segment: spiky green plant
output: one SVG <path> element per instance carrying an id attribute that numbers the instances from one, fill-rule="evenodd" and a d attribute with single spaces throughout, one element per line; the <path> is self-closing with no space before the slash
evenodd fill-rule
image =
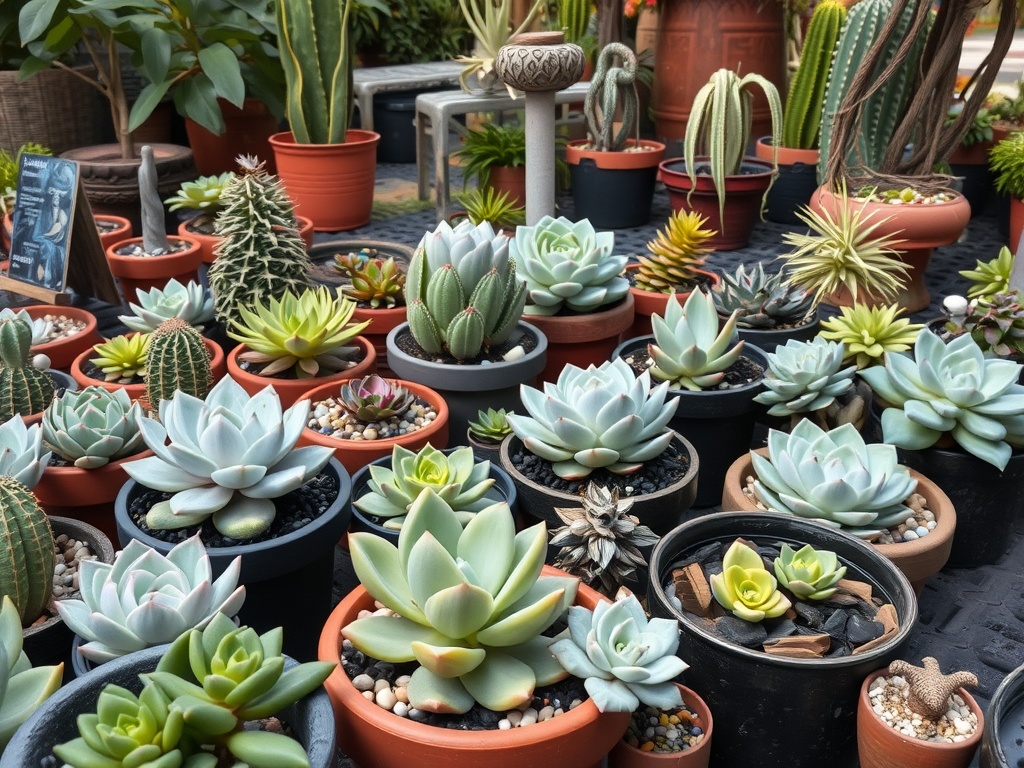
<path id="1" fill-rule="evenodd" d="M 90 357 L 90 362 L 102 372 L 106 381 L 110 382 L 133 379 L 144 375 L 150 337 L 149 333 L 134 333 L 129 335 L 122 335 L 93 346 L 94 357 Z"/>
<path id="2" fill-rule="evenodd" d="M 53 537 L 48 518 L 31 491 L 24 485 L 11 477 L 0 475 L 0 589 L 0 593 L 10 596 L 20 617 L 22 626 L 28 626 L 42 614 L 51 597 L 55 560 Z"/>
<path id="3" fill-rule="evenodd" d="M 179 317 L 161 323 L 151 335 L 146 360 L 146 398 L 153 409 L 158 409 L 161 401 L 172 399 L 178 391 L 185 392 L 200 399 L 205 398 L 213 382 L 210 353 L 198 331 Z"/>
<path id="4" fill-rule="evenodd" d="M 584 112 L 593 149 L 597 151 L 621 151 L 630 137 L 639 139 L 638 124 L 639 102 L 636 84 L 638 65 L 636 54 L 629 47 L 617 42 L 613 42 L 606 45 L 598 57 L 593 77 L 584 102 Z M 615 124 L 620 118 L 619 129 L 615 132 Z"/>
<path id="5" fill-rule="evenodd" d="M 485 123 L 479 129 L 467 132 L 462 138 L 461 146 L 453 153 L 459 160 L 463 173 L 464 188 L 468 181 L 475 180 L 478 186 L 487 186 L 489 179 L 490 168 L 498 166 L 517 167 L 525 165 L 526 151 L 525 127 L 518 124 L 506 124 Z"/>
<path id="6" fill-rule="evenodd" d="M 986 262 L 977 259 L 974 270 L 962 270 L 958 273 L 972 282 L 967 294 L 967 298 L 976 298 L 998 293 L 1009 290 L 1009 282 L 1015 257 L 1008 247 L 1003 246 L 995 258 Z"/>
<path id="7" fill-rule="evenodd" d="M 358 252 L 335 255 L 335 268 L 346 275 L 351 282 L 342 286 L 342 291 L 350 298 L 358 302 L 364 302 L 372 309 L 404 306 L 404 289 L 406 275 L 391 256 L 385 260 L 375 256 L 375 249 L 364 249 Z"/>
<path id="8" fill-rule="evenodd" d="M 0 424 L 18 414 L 26 417 L 43 411 L 54 397 L 54 386 L 48 374 L 33 367 L 29 362 L 32 334 L 31 326 L 17 319 L 9 318 L 0 321 Z"/>
<path id="9" fill-rule="evenodd" d="M 310 286 L 309 274 L 311 263 L 294 223 L 293 205 L 279 179 L 268 174 L 261 162 L 245 157 L 239 159 L 240 172 L 229 183 L 223 194 L 224 210 L 217 216 L 216 231 L 223 239 L 216 251 L 217 257 L 208 274 L 210 285 L 214 295 L 216 316 L 226 326 L 239 317 L 240 308 L 271 298 L 280 298 L 286 291 L 299 292 Z"/>
<path id="10" fill-rule="evenodd" d="M 1017 199 L 1024 199 L 1024 132 L 1014 132 L 996 144 L 989 153 L 989 167 L 994 175 L 994 181 L 997 191 Z"/>
<path id="11" fill-rule="evenodd" d="M 456 200 L 466 211 L 466 215 L 474 225 L 484 222 L 488 222 L 496 228 L 514 227 L 525 223 L 525 206 L 510 200 L 508 191 L 500 192 L 490 186 L 473 188 L 456 196 Z"/>
<path id="12" fill-rule="evenodd" d="M 499 50 L 512 39 L 529 28 L 533 21 L 544 5 L 544 0 L 537 0 L 519 27 L 511 31 L 510 17 L 512 9 L 512 0 L 457 0 L 467 24 L 475 39 L 475 44 L 472 56 L 459 56 L 455 59 L 466 66 L 460 74 L 461 87 L 466 91 L 470 91 L 467 78 L 478 72 L 478 78 L 484 78 L 493 72 L 495 58 Z"/>
<path id="13" fill-rule="evenodd" d="M 712 248 L 702 245 L 709 238 L 718 233 L 713 230 L 702 229 L 708 220 L 697 212 L 680 210 L 671 215 L 666 225 L 647 246 L 650 256 L 642 255 L 638 257 L 639 266 L 635 274 L 635 285 L 638 289 L 661 293 L 670 293 L 692 284 Z"/>
<path id="14" fill-rule="evenodd" d="M 839 316 L 822 321 L 821 337 L 842 343 L 845 348 L 844 362 L 855 362 L 858 370 L 882 363 L 886 352 L 896 353 L 909 350 L 914 343 L 923 324 L 913 323 L 907 318 L 898 317 L 904 310 L 897 305 L 871 306 L 861 303 L 855 303 L 851 306 L 841 307 Z"/>

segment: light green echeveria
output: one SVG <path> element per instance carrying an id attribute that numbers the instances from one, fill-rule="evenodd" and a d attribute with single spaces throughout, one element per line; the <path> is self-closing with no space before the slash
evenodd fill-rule
<path id="1" fill-rule="evenodd" d="M 632 593 L 613 602 L 600 601 L 592 612 L 580 606 L 570 607 L 568 621 L 570 637 L 557 640 L 550 648 L 551 653 L 570 674 L 584 679 L 585 688 L 600 712 L 632 712 L 642 704 L 665 710 L 681 707 L 682 701 L 678 688 L 672 681 L 689 666 L 675 655 L 679 642 L 679 627 L 675 620 L 656 618 L 649 620 L 636 597 Z"/>
<path id="2" fill-rule="evenodd" d="M 579 313 L 588 313 L 620 300 L 628 294 L 629 282 L 622 274 L 628 259 L 625 255 L 613 256 L 614 232 L 597 232 L 586 218 L 574 223 L 565 217 L 544 216 L 534 226 L 519 226 L 510 244 L 510 252 L 516 262 L 519 273 L 526 280 L 528 303 L 524 310 L 527 315 L 554 315 L 564 307 Z"/>
<path id="3" fill-rule="evenodd" d="M 556 383 L 545 382 L 543 392 L 523 384 L 520 389 L 521 399 L 530 416 L 508 413 L 507 420 L 513 431 L 523 442 L 526 449 L 545 460 L 553 462 L 553 470 L 560 478 L 572 479 L 586 477 L 596 468 L 604 468 L 616 474 L 628 474 L 639 470 L 643 463 L 661 454 L 669 445 L 674 434 L 667 426 L 678 405 L 678 398 L 666 399 L 668 385 L 663 383 L 651 389 L 650 375 L 645 371 L 638 378 L 620 357 L 596 367 L 592 365 L 585 370 L 570 364 L 563 368 Z"/>
<path id="4" fill-rule="evenodd" d="M 211 516 L 215 527 L 224 535 L 237 539 L 253 538 L 269 528 L 276 514 L 273 500 L 295 490 L 317 475 L 332 457 L 333 449 L 323 446 L 294 447 L 306 423 L 309 411 L 309 400 L 301 400 L 282 413 L 281 401 L 271 385 L 252 397 L 228 375 L 213 387 L 204 401 L 182 392 L 160 404 L 159 419 L 139 418 L 143 439 L 155 456 L 124 463 L 125 472 L 145 487 L 175 494 L 169 499 L 153 505 L 145 519 L 150 528 L 172 529 L 198 525 Z"/>
<path id="5" fill-rule="evenodd" d="M 55 452 L 78 468 L 93 469 L 134 453 L 142 447 L 142 435 L 137 421 L 142 417 L 141 407 L 131 400 L 123 388 L 111 391 L 98 386 L 90 386 L 78 391 L 68 391 L 54 400 L 44 413 L 42 421 L 43 442 Z"/>
<path id="6" fill-rule="evenodd" d="M 696 391 L 717 385 L 724 379 L 725 371 L 739 359 L 744 345 L 743 341 L 735 341 L 737 316 L 735 311 L 719 331 L 719 320 L 713 297 L 700 290 L 694 290 L 682 306 L 674 292 L 667 302 L 664 318 L 656 314 L 651 317 L 655 342 L 648 345 L 648 351 L 654 364 L 650 369 L 651 375 L 659 381 L 668 381 L 674 389 L 683 388 Z"/>
<path id="7" fill-rule="evenodd" d="M 341 631 L 358 649 L 378 659 L 394 663 L 419 662 L 407 687 L 410 705 L 425 711 L 460 713 L 468 711 L 475 701 L 494 711 L 513 709 L 531 700 L 535 687 L 563 679 L 567 674 L 548 651 L 553 638 L 540 635 L 574 602 L 579 579 L 540 575 L 547 548 L 547 531 L 542 522 L 516 534 L 512 513 L 505 502 L 484 508 L 463 528 L 453 510 L 428 487 L 416 500 L 399 535 L 398 546 L 370 533 L 352 533 L 349 538 L 353 565 L 361 583 L 373 597 L 397 615 L 376 615 L 356 620 Z"/>
<path id="8" fill-rule="evenodd" d="M 809 518 L 834 528 L 841 528 L 853 535 L 869 539 L 910 516 L 912 512 L 904 503 L 915 490 L 917 483 L 907 468 L 898 464 L 895 447 L 887 444 L 866 444 L 855 427 L 848 423 L 826 432 L 810 420 L 799 421 L 790 434 L 776 430 L 769 430 L 767 458 L 755 452 L 750 453 L 756 478 L 753 485 L 754 494 L 768 510 Z"/>
<path id="9" fill-rule="evenodd" d="M 21 620 L 17 609 L 9 596 L 4 595 L 0 607 L 0 755 L 17 729 L 40 705 L 47 698 L 59 688 L 62 680 L 63 664 L 34 668 L 22 650 L 23 638 Z"/>
<path id="10" fill-rule="evenodd" d="M 965 451 L 1003 471 L 1014 449 L 1024 447 L 1024 387 L 1017 383 L 1022 366 L 1009 360 L 985 357 L 969 333 L 959 336 L 946 343 L 925 327 L 918 335 L 912 356 L 886 353 L 884 365 L 861 370 L 860 375 L 887 405 L 881 416 L 884 442 L 909 450 L 919 450 L 931 447 L 947 432 Z"/>
<path id="11" fill-rule="evenodd" d="M 22 484 L 30 490 L 34 488 L 48 464 L 51 454 L 50 450 L 44 452 L 42 440 L 43 435 L 41 427 L 37 424 L 26 426 L 21 416 L 17 415 L 0 424 L 0 476 L 10 477 Z"/>
<path id="12" fill-rule="evenodd" d="M 856 364 L 841 369 L 846 350 L 843 344 L 825 340 L 819 336 L 809 341 L 790 340 L 767 355 L 769 366 L 764 378 L 765 390 L 754 398 L 755 402 L 771 406 L 768 413 L 773 416 L 783 416 L 816 411 L 832 404 L 837 396 L 844 394 L 853 386 L 853 378 L 857 368 Z"/>
<path id="13" fill-rule="evenodd" d="M 806 545 L 799 550 L 795 551 L 783 542 L 779 555 L 773 563 L 775 576 L 780 584 L 802 600 L 825 600 L 836 592 L 836 585 L 846 573 L 846 566 L 839 566 L 837 557 L 834 552 L 814 549 L 811 545 Z"/>
<path id="14" fill-rule="evenodd" d="M 214 317 L 214 301 L 211 293 L 197 281 L 190 281 L 185 286 L 173 277 L 164 287 L 137 291 L 139 304 L 129 303 L 129 308 L 133 314 L 119 316 L 119 320 L 132 330 L 142 333 L 150 333 L 156 330 L 159 325 L 168 319 L 179 318 L 199 330 Z"/>
<path id="15" fill-rule="evenodd" d="M 450 506 L 465 526 L 477 512 L 502 499 L 489 492 L 496 481 L 490 477 L 490 461 L 476 462 L 471 447 L 458 448 L 448 455 L 428 444 L 418 452 L 413 452 L 399 445 L 393 447 L 391 467 L 374 464 L 368 466 L 371 478 L 368 484 L 370 491 L 353 502 L 358 509 L 365 513 L 386 519 L 383 527 L 401 529 L 410 508 L 424 488 L 430 488 Z"/>
<path id="16" fill-rule="evenodd" d="M 766 568 L 761 557 L 755 550 L 739 541 L 734 541 L 723 558 L 723 572 L 709 576 L 713 596 L 718 602 L 737 617 L 749 622 L 758 622 L 766 618 L 775 618 L 785 613 L 791 606 L 791 602 L 777 588 L 777 581 Z"/>

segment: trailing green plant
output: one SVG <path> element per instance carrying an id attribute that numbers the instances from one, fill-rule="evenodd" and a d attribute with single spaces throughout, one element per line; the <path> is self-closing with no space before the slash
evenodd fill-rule
<path id="1" fill-rule="evenodd" d="M 628 138 L 639 140 L 639 100 L 636 85 L 638 63 L 636 54 L 629 47 L 617 42 L 606 44 L 598 56 L 593 77 L 584 102 L 584 114 L 587 121 L 589 139 L 595 151 L 620 151 L 624 149 Z M 615 131 L 613 121 L 621 114 L 621 126 Z"/>
<path id="2" fill-rule="evenodd" d="M 209 283 L 214 296 L 216 316 L 226 327 L 239 316 L 239 309 L 272 298 L 280 298 L 286 291 L 299 292 L 311 285 L 309 274 L 312 267 L 302 239 L 295 228 L 292 203 L 279 179 L 267 173 L 262 162 L 250 157 L 239 157 L 239 171 L 223 192 L 224 207 L 216 221 L 216 232 L 224 238 L 215 250 L 217 258 L 208 271 Z"/>
<path id="3" fill-rule="evenodd" d="M 513 413 L 503 408 L 496 410 L 492 408 L 485 410 L 479 410 L 475 421 L 468 421 L 469 431 L 473 436 L 482 441 L 494 443 L 499 443 L 512 431 L 506 417 Z"/>
<path id="4" fill-rule="evenodd" d="M 1021 304 L 1019 291 L 1014 290 L 996 293 L 966 301 L 962 297 L 950 296 L 943 302 L 948 318 L 943 327 L 947 334 L 954 336 L 969 334 L 984 353 L 1000 357 L 1011 357 L 1019 361 L 1024 359 L 1024 308 Z M 951 306 L 960 309 L 964 311 L 950 311 Z"/>
<path id="5" fill-rule="evenodd" d="M 705 264 L 707 254 L 713 250 L 703 244 L 707 239 L 717 234 L 714 230 L 701 229 L 708 220 L 697 212 L 679 210 L 671 215 L 664 229 L 658 232 L 654 240 L 646 243 L 650 256 L 638 255 L 638 268 L 635 273 L 635 286 L 641 290 L 662 293 L 671 293 L 680 288 L 690 286 L 696 281 L 698 270 Z"/>
<path id="6" fill-rule="evenodd" d="M 48 464 L 51 454 L 49 450 L 44 450 L 41 428 L 37 423 L 27 427 L 21 416 L 16 416 L 0 424 L 0 476 L 9 477 L 17 481 L 30 490 L 35 487 Z"/>
<path id="7" fill-rule="evenodd" d="M 463 207 L 469 220 L 475 225 L 485 222 L 490 223 L 495 229 L 510 228 L 525 224 L 525 206 L 509 200 L 509 191 L 500 192 L 489 186 L 472 188 L 456 196 L 457 203 Z"/>
<path id="8" fill-rule="evenodd" d="M 817 550 L 807 544 L 795 552 L 787 543 L 783 543 L 778 557 L 774 560 L 773 569 L 779 583 L 800 599 L 818 601 L 828 599 L 837 591 L 837 585 L 847 571 L 846 566 L 839 566 L 836 553 L 826 550 Z"/>
<path id="9" fill-rule="evenodd" d="M 782 146 L 795 149 L 817 149 L 824 107 L 826 86 L 832 66 L 833 57 L 847 13 L 846 5 L 839 0 L 824 0 L 815 5 L 801 51 L 799 64 L 792 78 L 785 105 L 782 132 Z"/>
<path id="10" fill-rule="evenodd" d="M 1000 141 L 990 150 L 988 158 L 989 167 L 993 173 L 996 190 L 1000 193 L 1009 195 L 1017 199 L 1024 199 L 1024 133 L 1015 132 Z"/>
<path id="11" fill-rule="evenodd" d="M 653 364 L 650 369 L 651 376 L 657 380 L 669 383 L 672 388 L 698 391 L 716 386 L 724 380 L 726 371 L 740 358 L 745 341 L 736 341 L 736 313 L 731 314 L 719 331 L 719 321 L 713 298 L 701 290 L 693 290 L 682 306 L 674 293 L 669 297 L 663 317 L 656 314 L 651 316 L 654 342 L 648 345 L 648 351 Z"/>
<path id="12" fill-rule="evenodd" d="M 527 450 L 552 464 L 553 473 L 564 479 L 573 480 L 585 477 L 598 467 L 619 475 L 631 474 L 641 469 L 643 463 L 658 456 L 668 448 L 674 434 L 667 426 L 678 405 L 678 398 L 667 399 L 667 382 L 651 388 L 651 378 L 647 370 L 637 377 L 628 364 L 619 357 L 598 367 L 593 365 L 585 369 L 569 364 L 564 367 L 554 384 L 546 383 L 543 391 L 525 385 L 521 387 L 520 396 L 528 415 L 507 414 L 508 424 Z"/>
<path id="13" fill-rule="evenodd" d="M 739 174 L 749 141 L 753 115 L 753 87 L 758 87 L 763 91 L 769 106 L 772 126 L 771 141 L 773 148 L 772 170 L 777 170 L 777 148 L 781 143 L 782 106 L 781 99 L 775 86 L 760 74 L 752 73 L 740 77 L 735 72 L 723 68 L 714 73 L 709 81 L 696 94 L 687 123 L 683 146 L 685 166 L 692 186 L 696 187 L 697 169 L 696 156 L 705 154 L 718 199 L 720 220 L 724 221 L 725 177 Z M 766 189 L 761 206 L 769 193 Z"/>
<path id="14" fill-rule="evenodd" d="M 776 348 L 775 352 L 767 354 L 768 368 L 764 377 L 765 390 L 754 397 L 754 401 L 769 406 L 768 414 L 772 416 L 789 417 L 793 424 L 807 415 L 832 426 L 854 418 L 863 418 L 863 403 L 850 409 L 849 395 L 853 394 L 856 365 L 844 367 L 845 349 L 842 343 L 831 342 L 819 336 L 809 341 L 790 340 Z"/>
<path id="15" fill-rule="evenodd" d="M 790 600 L 779 590 L 777 581 L 767 569 L 760 555 L 754 548 L 737 539 L 730 546 L 723 558 L 721 573 L 711 575 L 709 579 L 712 593 L 718 603 L 736 617 L 754 624 L 766 618 L 775 618 L 785 613 L 791 606 Z"/>
<path id="16" fill-rule="evenodd" d="M 463 186 L 473 179 L 480 188 L 488 185 L 490 170 L 494 167 L 520 167 L 526 164 L 526 145 L 525 128 L 518 123 L 500 124 L 489 122 L 482 125 L 479 129 L 468 131 L 461 137 L 461 146 L 453 153 L 459 160 L 463 175 Z"/>
<path id="17" fill-rule="evenodd" d="M 17 609 L 8 595 L 4 593 L 0 607 L 0 679 L 0 753 L 1 755 L 17 728 L 51 695 L 61 686 L 63 664 L 33 668 L 23 649 L 23 635 Z"/>
<path id="18" fill-rule="evenodd" d="M 53 401 L 44 413 L 41 425 L 43 443 L 67 462 L 81 469 L 95 469 L 137 452 L 142 447 L 142 436 L 137 422 L 143 412 L 137 402 L 132 402 L 123 387 L 113 391 L 97 386 L 90 386 L 78 391 L 67 391 Z"/>
<path id="19" fill-rule="evenodd" d="M 340 288 L 334 297 L 326 286 L 305 289 L 300 295 L 287 290 L 280 298 L 271 297 L 265 302 L 257 302 L 252 309 L 243 306 L 239 310 L 239 318 L 233 321 L 228 333 L 231 338 L 246 345 L 247 349 L 238 356 L 240 360 L 264 366 L 259 374 L 266 376 L 290 372 L 297 378 L 307 378 L 343 370 L 355 364 L 352 358 L 360 347 L 346 345 L 370 324 L 369 320 L 359 323 L 349 323 L 357 305 L 354 300 L 345 297 Z"/>
<path id="20" fill-rule="evenodd" d="M 465 65 L 459 77 L 462 88 L 467 92 L 471 91 L 467 79 L 476 72 L 482 83 L 493 73 L 494 61 L 500 49 L 519 34 L 529 29 L 537 15 L 544 6 L 545 0 L 536 0 L 523 22 L 512 32 L 510 19 L 512 7 L 512 0 L 458 0 L 461 11 L 468 26 L 474 37 L 475 43 L 472 56 L 457 56 L 456 61 Z"/>
<path id="21" fill-rule="evenodd" d="M 155 455 L 123 464 L 128 475 L 144 486 L 172 494 L 169 499 L 154 504 L 145 516 L 148 528 L 170 530 L 199 525 L 209 518 L 222 535 L 241 540 L 256 537 L 270 527 L 276 515 L 274 500 L 294 490 L 318 475 L 334 453 L 330 447 L 319 446 L 295 447 L 309 415 L 309 400 L 302 400 L 283 412 L 276 392 L 269 386 L 251 398 L 231 376 L 225 376 L 211 389 L 204 401 L 182 392 L 160 406 L 160 421 L 145 417 L 138 419 L 144 442 Z"/>
<path id="22" fill-rule="evenodd" d="M 524 310 L 525 315 L 549 316 L 557 314 L 564 309 L 583 314 L 595 312 L 624 298 L 629 292 L 629 281 L 621 275 L 629 258 L 624 255 L 614 255 L 614 232 L 597 232 L 586 217 L 575 223 L 564 217 L 544 216 L 532 226 L 520 226 L 510 244 L 510 251 L 520 273 L 526 280 L 528 302 Z"/>
<path id="23" fill-rule="evenodd" d="M 43 411 L 54 397 L 54 385 L 46 371 L 35 368 L 29 361 L 32 333 L 31 326 L 17 319 L 7 318 L 0 321 L 0 424 L 19 414 L 26 417 Z"/>
<path id="24" fill-rule="evenodd" d="M 178 318 L 201 331 L 206 323 L 214 319 L 214 301 L 212 296 L 199 282 L 192 280 L 185 286 L 175 278 L 171 278 L 162 288 L 155 287 L 148 290 L 143 289 L 136 292 L 139 304 L 129 303 L 130 315 L 122 315 L 117 318 L 131 330 L 144 334 L 151 333 L 164 322 L 173 318 Z"/>
<path id="25" fill-rule="evenodd" d="M 844 363 L 855 363 L 858 370 L 882 363 L 886 353 L 896 353 L 910 350 L 924 324 L 913 323 L 907 318 L 898 317 L 904 310 L 896 304 L 870 306 L 856 301 L 852 306 L 840 307 L 840 315 L 821 322 L 822 330 L 818 333 L 822 338 L 840 342 L 845 348 Z"/>
<path id="26" fill-rule="evenodd" d="M 30 489 L 12 477 L 0 476 L 0 553 L 0 593 L 10 597 L 20 618 L 20 626 L 29 627 L 44 611 L 51 598 L 55 563 L 54 544 L 49 519 Z"/>
<path id="27" fill-rule="evenodd" d="M 348 380 L 342 384 L 336 400 L 340 406 L 360 421 L 371 423 L 406 413 L 415 401 L 415 396 L 395 381 L 386 380 L 374 373 L 360 379 Z"/>
<path id="28" fill-rule="evenodd" d="M 132 379 L 145 376 L 145 368 L 150 338 L 149 333 L 135 333 L 115 337 L 105 342 L 93 346 L 94 357 L 88 359 L 104 376 L 105 381 L 111 382 Z"/>
<path id="29" fill-rule="evenodd" d="M 369 464 L 370 479 L 367 485 L 369 491 L 353 501 L 353 505 L 364 513 L 384 519 L 383 526 L 395 530 L 403 529 L 414 502 L 427 487 L 450 507 L 462 525 L 466 525 L 482 510 L 500 501 L 502 497 L 491 491 L 495 481 L 490 475 L 490 461 L 476 462 L 471 447 L 456 448 L 448 455 L 428 444 L 417 452 L 413 452 L 399 445 L 394 445 L 390 467 L 377 464 Z"/>
<path id="30" fill-rule="evenodd" d="M 898 354 L 886 356 L 885 365 L 865 369 L 859 374 L 887 404 L 882 413 L 883 440 L 905 450 L 927 449 L 947 435 L 966 451 L 1003 471 L 1014 448 L 1024 447 L 1024 387 L 1017 383 L 1022 365 L 1005 359 L 984 357 L 982 350 L 968 333 L 945 343 L 927 327 L 918 333 L 913 358 Z"/>
<path id="31" fill-rule="evenodd" d="M 798 287 L 786 284 L 784 272 L 780 271 L 772 274 L 765 274 L 763 263 L 759 261 L 748 270 L 741 262 L 734 273 L 723 272 L 721 282 L 714 287 L 711 294 L 718 312 L 727 316 L 737 311 L 737 325 L 741 327 L 766 329 L 804 325 L 814 313 L 814 297 L 808 292 Z"/>
<path id="32" fill-rule="evenodd" d="M 1002 246 L 995 258 L 986 262 L 977 259 L 974 270 L 962 270 L 958 273 L 972 282 L 966 294 L 969 299 L 977 298 L 1003 292 L 1008 290 L 1015 257 L 1008 247 Z"/>
<path id="33" fill-rule="evenodd" d="M 342 286 L 342 290 L 346 296 L 356 301 L 365 303 L 372 309 L 383 308 L 387 309 L 404 305 L 404 290 L 406 275 L 391 256 L 385 260 L 363 251 L 335 255 L 335 268 L 347 275 L 350 282 Z"/>
<path id="34" fill-rule="evenodd" d="M 372 533 L 352 533 L 349 542 L 355 573 L 372 597 L 398 615 L 376 615 L 356 620 L 342 629 L 342 634 L 361 652 L 390 663 L 418 661 L 407 688 L 410 705 L 424 711 L 459 713 L 468 711 L 475 702 L 498 712 L 522 706 L 532 698 L 535 687 L 563 679 L 568 674 L 548 652 L 553 639 L 541 634 L 574 602 L 579 579 L 540 575 L 547 547 L 547 533 L 543 521 L 516 534 L 512 513 L 506 503 L 494 504 L 480 511 L 464 528 L 450 506 L 428 487 L 414 501 L 396 546 Z"/>
<path id="35" fill-rule="evenodd" d="M 466 220 L 453 228 L 442 221 L 435 230 L 424 235 L 410 263 L 405 290 L 409 326 L 415 341 L 426 353 L 435 354 L 445 351 L 458 360 L 473 359 L 509 338 L 523 310 L 526 299 L 526 284 L 517 278 L 515 260 L 508 255 L 508 237 L 495 234 L 489 223 L 474 226 Z"/>
<path id="36" fill-rule="evenodd" d="M 0 149 L 0 216 L 13 212 L 18 184 L 18 172 L 22 155 L 29 154 L 50 156 L 53 152 L 48 148 L 33 142 L 26 142 L 16 152 L 13 156 L 5 149 Z"/>
<path id="37" fill-rule="evenodd" d="M 153 409 L 158 409 L 161 402 L 175 397 L 177 392 L 184 392 L 201 399 L 205 397 L 213 383 L 210 353 L 198 331 L 183 320 L 175 318 L 163 322 L 151 335 L 146 362 L 146 398 Z"/>

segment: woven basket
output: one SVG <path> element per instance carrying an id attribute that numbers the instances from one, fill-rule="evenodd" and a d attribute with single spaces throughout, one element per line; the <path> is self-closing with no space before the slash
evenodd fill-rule
<path id="1" fill-rule="evenodd" d="M 47 146 L 57 155 L 69 149 L 102 143 L 114 136 L 106 102 L 96 89 L 69 72 L 49 68 L 19 83 L 16 71 L 0 71 L 0 148 L 13 153 L 24 143 L 31 141 Z M 81 71 L 88 71 L 88 67 L 80 67 Z"/>

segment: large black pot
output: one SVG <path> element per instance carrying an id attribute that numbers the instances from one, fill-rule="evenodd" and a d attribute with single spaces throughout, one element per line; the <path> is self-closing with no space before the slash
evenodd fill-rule
<path id="1" fill-rule="evenodd" d="M 221 575 L 236 556 L 242 557 L 239 583 L 246 586 L 246 599 L 239 613 L 240 621 L 262 633 L 279 626 L 284 627 L 284 651 L 302 661 L 315 660 L 320 631 L 332 608 L 332 595 L 335 547 L 349 524 L 351 478 L 336 458 L 332 458 L 323 471 L 332 474 L 337 483 L 339 493 L 327 511 L 307 525 L 278 538 L 258 543 L 208 549 L 214 577 Z M 173 544 L 159 540 L 140 530 L 132 521 L 128 513 L 129 501 L 143 489 L 135 480 L 129 480 L 121 489 L 115 502 L 115 520 L 122 547 L 135 538 L 167 556 Z"/>
<path id="2" fill-rule="evenodd" d="M 997 688 L 986 711 L 985 722 L 980 751 L 980 768 L 1016 768 L 1024 764 L 1024 746 L 1022 724 L 1024 720 L 1024 664 L 1009 674 Z"/>
<path id="3" fill-rule="evenodd" d="M 697 494 L 693 507 L 702 508 L 719 504 L 725 475 L 732 462 L 750 449 L 758 408 L 753 399 L 764 387 L 762 379 L 733 389 L 700 391 L 670 390 L 669 396 L 679 398 L 680 402 L 669 426 L 690 442 L 696 450 L 700 465 Z M 626 341 L 615 350 L 614 357 L 626 357 L 632 352 L 645 348 L 654 341 L 654 336 L 644 336 Z M 768 364 L 764 351 L 749 343 L 745 343 L 742 356 L 752 360 L 767 371 Z"/>
<path id="4" fill-rule="evenodd" d="M 153 671 L 169 645 L 164 645 L 131 654 L 110 662 L 61 688 L 42 704 L 36 711 L 17 731 L 0 758 L 0 768 L 38 768 L 51 759 L 52 747 L 78 737 L 77 715 L 94 712 L 99 693 L 110 682 L 138 694 L 143 686 L 138 677 L 140 673 Z M 312 768 L 330 768 L 335 762 L 335 731 L 333 709 L 326 691 L 322 687 L 282 711 L 278 716 L 291 727 L 292 734 L 306 749 Z M 286 659 L 286 669 L 297 664 L 293 659 Z"/>
<path id="5" fill-rule="evenodd" d="M 914 591 L 904 575 L 890 562 L 865 543 L 839 531 L 795 517 L 774 514 L 722 512 L 691 520 L 666 535 L 653 550 L 648 588 L 648 606 L 654 616 L 679 620 L 682 632 L 678 654 L 691 666 L 684 674 L 685 684 L 701 694 L 713 713 L 718 737 L 712 744 L 712 765 L 722 768 L 856 768 L 856 711 L 860 685 L 866 676 L 905 652 L 918 614 Z M 661 587 L 677 563 L 707 543 L 732 541 L 738 537 L 764 543 L 787 542 L 797 549 L 805 543 L 835 552 L 848 570 L 847 577 L 871 583 L 875 593 L 896 608 L 900 630 L 887 642 L 855 656 L 820 659 L 803 659 L 774 656 L 729 643 L 708 632 L 689 616 L 673 608 Z"/>
<path id="6" fill-rule="evenodd" d="M 779 346 L 783 346 L 790 340 L 809 342 L 820 332 L 820 310 L 816 309 L 811 319 L 802 325 L 789 328 L 755 328 L 747 327 L 737 324 L 736 328 L 738 338 L 756 347 L 766 354 L 774 353 Z M 723 318 L 720 312 L 720 319 L 724 321 L 727 317 Z"/>

